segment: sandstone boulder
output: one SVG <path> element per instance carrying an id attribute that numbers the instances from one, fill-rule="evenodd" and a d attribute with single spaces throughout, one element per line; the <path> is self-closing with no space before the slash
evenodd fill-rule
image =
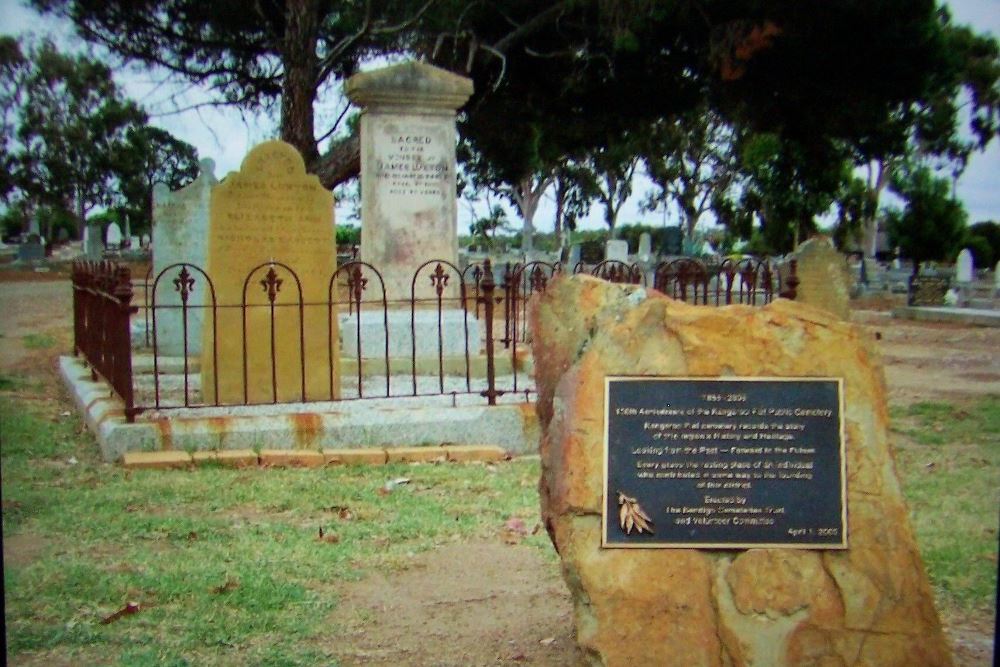
<path id="1" fill-rule="evenodd" d="M 691 306 L 637 286 L 615 285 L 583 275 L 555 279 L 534 305 L 531 320 L 542 437 L 541 510 L 574 600 L 577 639 L 593 665 L 625 666 L 824 665 L 948 665 L 952 662 L 933 603 L 929 584 L 912 535 L 888 439 L 888 417 L 881 366 L 864 333 L 826 311 L 780 299 L 763 308 Z M 845 550 L 781 549 L 602 549 L 604 379 L 608 375 L 842 377 L 844 387 L 849 547 Z"/>

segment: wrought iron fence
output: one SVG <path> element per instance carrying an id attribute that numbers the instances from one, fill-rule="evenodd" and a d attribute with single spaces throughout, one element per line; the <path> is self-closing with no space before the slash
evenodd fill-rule
<path id="1" fill-rule="evenodd" d="M 425 262 L 412 274 L 408 298 L 388 299 L 384 275 L 373 265 L 354 259 L 337 268 L 325 283 L 325 295 L 304 287 L 303 280 L 291 267 L 273 260 L 254 267 L 242 280 L 242 294 L 223 303 L 217 283 L 201 267 L 184 262 L 171 265 L 137 283 L 143 289 L 142 340 L 152 361 L 150 374 L 133 374 L 130 317 L 137 312 L 128 268 L 108 262 L 78 262 L 73 269 L 75 352 L 84 356 L 96 376 L 104 376 L 125 403 L 127 420 L 144 411 L 215 406 L 318 402 L 436 395 L 484 397 L 491 406 L 503 395 L 514 394 L 529 399 L 533 389 L 523 367 L 528 302 L 564 269 L 559 263 L 535 262 L 494 266 L 489 259 L 462 269 L 442 259 Z M 652 286 L 670 296 L 698 304 L 767 303 L 779 295 L 794 299 L 795 261 L 783 268 L 771 260 L 744 260 L 711 267 L 695 260 L 677 260 L 645 270 L 636 265 L 607 261 L 592 267 L 573 267 L 611 281 Z"/>

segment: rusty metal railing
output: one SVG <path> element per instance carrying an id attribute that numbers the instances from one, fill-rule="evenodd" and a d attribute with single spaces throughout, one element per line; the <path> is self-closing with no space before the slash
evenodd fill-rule
<path id="1" fill-rule="evenodd" d="M 123 401 L 126 419 L 132 422 L 138 410 L 135 405 L 133 388 L 130 319 L 138 309 L 131 304 L 133 293 L 129 267 L 105 261 L 99 262 L 74 262 L 72 269 L 72 281 L 74 297 L 74 354 L 82 354 L 90 366 L 93 379 L 103 378 Z"/>
<path id="2" fill-rule="evenodd" d="M 135 312 L 129 268 L 109 262 L 77 262 L 73 269 L 74 350 L 90 365 L 94 378 L 103 377 L 123 400 L 128 421 L 148 410 L 444 395 L 455 401 L 462 395 L 483 397 L 493 406 L 501 396 L 523 393 L 526 401 L 534 389 L 524 377 L 524 346 L 530 342 L 527 321 L 528 303 L 565 269 L 560 263 L 535 262 L 494 266 L 489 259 L 462 269 L 442 259 L 425 262 L 411 275 L 408 298 L 389 299 L 383 274 L 373 265 L 355 259 L 342 265 L 326 281 L 324 294 L 305 282 L 292 267 L 274 260 L 256 266 L 242 279 L 242 296 L 234 303 L 219 303 L 218 287 L 202 268 L 182 261 L 147 276 L 142 283 L 147 345 L 152 355 L 152 375 L 134 376 L 129 319 Z M 681 259 L 648 268 L 611 261 L 572 269 L 612 281 L 653 287 L 672 297 L 700 305 L 765 304 L 780 296 L 794 299 L 797 282 L 795 261 L 781 265 L 771 259 L 728 261 L 713 267 L 696 260 Z M 239 384 L 239 391 L 220 394 L 220 340 L 227 348 L 225 379 Z M 306 380 L 320 372 L 325 388 Z"/>

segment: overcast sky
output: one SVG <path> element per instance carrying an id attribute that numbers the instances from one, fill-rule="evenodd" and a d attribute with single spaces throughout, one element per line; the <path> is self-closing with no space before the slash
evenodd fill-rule
<path id="1" fill-rule="evenodd" d="M 233 110 L 208 107 L 177 113 L 176 109 L 207 99 L 195 89 L 175 95 L 176 87 L 162 85 L 146 72 L 138 68 L 116 72 L 116 78 L 129 96 L 143 104 L 151 115 L 151 123 L 161 127 L 196 147 L 201 157 L 212 158 L 216 164 L 216 176 L 221 178 L 230 171 L 237 170 L 244 155 L 253 145 L 276 136 L 277 120 L 264 115 L 246 116 Z M 1000 142 L 994 141 L 986 152 L 975 154 L 957 185 L 957 193 L 968 211 L 970 222 L 1000 218 Z M 84 49 L 85 45 L 74 36 L 70 28 L 50 17 L 40 17 L 17 0 L 0 0 L 0 32 L 8 34 L 52 35 L 63 50 Z M 1000 36 L 1000 0 L 953 0 L 948 3 L 957 22 L 971 25 L 978 31 Z M 642 214 L 637 208 L 650 184 L 638 178 L 632 196 L 619 217 L 619 224 L 642 222 L 659 225 L 665 221 L 662 213 Z M 321 94 L 317 107 L 316 133 L 323 133 L 341 111 L 343 103 L 338 91 L 330 90 Z M 553 207 L 549 204 L 541 207 L 535 219 L 536 230 L 543 231 L 552 230 Z M 467 203 L 459 202 L 459 232 L 465 233 L 472 214 Z M 589 219 L 582 226 L 586 228 L 602 227 L 599 207 L 595 206 Z M 347 222 L 347 210 L 338 209 L 338 221 Z M 670 211 L 666 224 L 677 224 L 676 212 Z M 482 202 L 477 212 L 484 215 L 487 206 Z"/>

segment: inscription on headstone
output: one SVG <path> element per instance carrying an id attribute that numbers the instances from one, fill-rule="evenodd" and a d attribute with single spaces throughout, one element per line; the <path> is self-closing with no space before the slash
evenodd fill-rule
<path id="1" fill-rule="evenodd" d="M 456 143 L 455 112 L 472 94 L 472 81 L 424 63 L 409 62 L 355 75 L 346 83 L 346 95 L 363 110 L 361 118 L 361 168 L 362 220 L 361 259 L 374 265 L 382 274 L 388 299 L 409 299 L 414 271 L 427 260 L 440 259 L 457 264 Z M 416 298 L 434 297 L 435 291 L 429 279 L 422 279 L 416 287 Z"/>
<path id="2" fill-rule="evenodd" d="M 239 170 L 212 189 L 207 262 L 217 298 L 217 386 L 213 366 L 213 328 L 205 320 L 202 356 L 203 395 L 207 402 L 214 402 L 216 385 L 220 403 L 243 403 L 245 394 L 250 403 L 332 399 L 339 398 L 339 341 L 336 310 L 327 311 L 329 281 L 335 269 L 335 236 L 332 193 L 322 187 L 316 175 L 306 175 L 304 161 L 295 148 L 281 141 L 268 141 L 250 150 Z M 277 262 L 286 266 L 297 275 L 297 280 Z"/>
<path id="3" fill-rule="evenodd" d="M 732 379 L 612 377 L 606 379 L 605 502 L 603 517 L 603 546 L 612 547 L 744 548 L 755 547 L 846 548 L 846 486 L 842 412 L 842 380 L 827 378 L 736 378 Z"/>

